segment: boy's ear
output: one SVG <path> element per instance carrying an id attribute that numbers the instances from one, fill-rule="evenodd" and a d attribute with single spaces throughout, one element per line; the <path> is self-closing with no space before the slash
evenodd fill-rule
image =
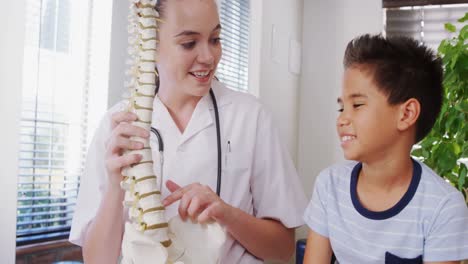
<path id="1" fill-rule="evenodd" d="M 397 127 L 400 131 L 406 130 L 407 129 L 416 123 L 420 114 L 420 104 L 418 100 L 414 98 L 410 98 L 405 102 L 400 105 L 399 108 L 400 115 L 399 116 Z"/>

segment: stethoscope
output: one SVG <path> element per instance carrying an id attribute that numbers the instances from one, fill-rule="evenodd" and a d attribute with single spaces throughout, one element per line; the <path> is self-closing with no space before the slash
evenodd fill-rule
<path id="1" fill-rule="evenodd" d="M 220 127 L 219 116 L 216 98 L 212 89 L 211 88 L 209 92 L 211 97 L 214 108 L 215 120 L 216 125 L 217 141 L 217 165 L 218 163 L 217 172 L 217 181 L 216 194 L 220 197 L 221 185 L 221 173 L 222 169 L 221 158 L 221 144 Z M 160 174 L 161 179 L 160 186 L 161 187 L 163 180 L 163 165 L 164 143 L 162 138 L 159 132 L 155 127 L 151 127 L 151 132 L 154 133 L 157 138 L 158 144 L 158 148 L 160 155 L 161 170 Z"/>

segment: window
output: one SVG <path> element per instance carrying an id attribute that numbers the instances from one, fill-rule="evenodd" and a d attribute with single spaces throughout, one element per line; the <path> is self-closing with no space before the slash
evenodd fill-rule
<path id="1" fill-rule="evenodd" d="M 88 50 L 88 18 L 91 1 L 53 0 L 26 0 L 26 29 L 24 48 L 22 104 L 20 132 L 20 139 L 17 214 L 17 237 L 16 242 L 18 246 L 48 240 L 68 237 L 82 169 L 87 142 L 87 103 Z"/>
<path id="2" fill-rule="evenodd" d="M 445 23 L 449 22 L 457 26 L 457 29 L 460 30 L 460 24 L 456 20 L 463 17 L 466 12 L 468 12 L 468 4 L 453 4 L 451 5 L 437 5 L 415 6 L 402 6 L 393 8 L 387 8 L 385 11 L 386 16 L 385 31 L 387 36 L 403 35 L 414 38 L 434 49 L 437 50 L 439 43 L 444 39 L 453 37 L 453 33 L 447 32 L 444 27 Z M 409 4 L 416 1 L 406 1 Z M 398 1 L 403 5 L 405 1 Z"/>
<path id="3" fill-rule="evenodd" d="M 240 91 L 248 92 L 248 77 L 249 25 L 249 0 L 222 0 L 220 8 L 220 16 L 222 28 L 221 39 L 222 37 L 223 52 L 221 60 L 218 66 L 217 77 L 230 88 Z"/>
<path id="4" fill-rule="evenodd" d="M 64 1 L 48 0 L 42 2 L 44 11 L 42 24 L 40 36 L 40 43 L 41 48 L 59 52 L 68 52 L 69 41 L 70 23 L 70 5 L 69 1 Z"/>

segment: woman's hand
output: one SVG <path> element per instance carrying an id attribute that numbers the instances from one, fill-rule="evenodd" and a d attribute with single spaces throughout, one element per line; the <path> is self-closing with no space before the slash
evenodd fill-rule
<path id="1" fill-rule="evenodd" d="M 201 223 L 205 223 L 214 220 L 226 228 L 226 231 L 236 240 L 250 252 L 260 259 L 275 259 L 287 262 L 294 251 L 294 228 L 287 228 L 281 223 L 275 220 L 257 218 L 237 208 L 230 206 L 222 200 L 207 186 L 196 183 L 181 187 L 168 179 L 166 186 L 172 193 L 163 200 L 163 204 L 167 206 L 179 200 L 179 213 L 182 219 L 189 217 Z"/>
<path id="2" fill-rule="evenodd" d="M 107 188 L 102 195 L 99 208 L 86 233 L 83 244 L 83 255 L 85 263 L 117 263 L 120 255 L 122 238 L 124 231 L 124 218 L 122 217 L 124 212 L 122 202 L 124 198 L 124 192 L 120 187 L 120 183 L 123 178 L 121 172 L 122 168 L 140 161 L 142 157 L 136 154 L 128 155 L 123 155 L 125 150 L 143 149 L 143 143 L 130 140 L 130 137 L 135 136 L 145 138 L 149 138 L 149 132 L 142 128 L 131 125 L 131 122 L 136 120 L 137 116 L 133 113 L 125 112 L 117 112 L 112 115 L 111 120 L 111 127 L 112 131 L 105 144 L 106 149 L 105 158 L 105 164 L 108 175 Z"/>
<path id="3" fill-rule="evenodd" d="M 122 181 L 123 177 L 121 173 L 122 168 L 138 162 L 142 159 L 141 155 L 136 154 L 130 155 L 123 155 L 125 150 L 134 150 L 141 149 L 144 147 L 143 143 L 131 140 L 130 137 L 135 136 L 145 138 L 149 138 L 149 132 L 142 128 L 129 124 L 133 121 L 137 120 L 136 114 L 128 112 L 117 112 L 112 115 L 112 132 L 106 144 L 106 153 L 105 157 L 106 167 L 109 177 L 109 189 L 120 189 L 120 182 Z"/>
<path id="4" fill-rule="evenodd" d="M 233 211 L 233 207 L 227 204 L 209 187 L 199 183 L 195 183 L 182 187 L 169 179 L 166 183 L 167 188 L 173 193 L 163 200 L 163 205 L 167 206 L 179 200 L 180 202 L 178 210 L 181 218 L 184 220 L 189 216 L 192 220 L 196 220 L 200 223 L 205 223 L 214 220 L 223 225 L 224 220 L 232 217 Z"/>

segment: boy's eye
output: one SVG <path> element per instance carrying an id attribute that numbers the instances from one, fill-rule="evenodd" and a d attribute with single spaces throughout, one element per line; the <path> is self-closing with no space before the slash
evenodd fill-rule
<path id="1" fill-rule="evenodd" d="M 195 41 L 192 41 L 184 43 L 181 44 L 184 49 L 191 49 L 195 46 L 196 42 Z"/>
<path id="2" fill-rule="evenodd" d="M 343 112 L 344 110 L 344 108 L 342 107 L 338 109 L 338 112 Z"/>
<path id="3" fill-rule="evenodd" d="M 354 109 L 355 108 L 360 108 L 358 107 L 365 105 L 363 104 L 353 104 Z"/>

